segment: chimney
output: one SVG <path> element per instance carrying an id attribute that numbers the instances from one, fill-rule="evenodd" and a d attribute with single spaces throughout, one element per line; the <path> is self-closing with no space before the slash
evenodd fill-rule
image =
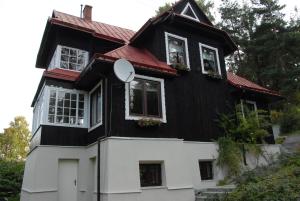
<path id="1" fill-rule="evenodd" d="M 85 5 L 83 11 L 83 19 L 88 21 L 92 21 L 92 6 L 88 5 Z"/>

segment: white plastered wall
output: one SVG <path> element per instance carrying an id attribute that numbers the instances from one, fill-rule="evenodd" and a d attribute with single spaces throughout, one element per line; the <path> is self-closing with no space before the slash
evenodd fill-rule
<path id="1" fill-rule="evenodd" d="M 214 172 L 215 179 L 211 181 L 201 181 L 198 160 L 215 160 L 217 157 L 217 144 L 210 142 L 189 142 L 177 139 L 125 138 L 111 137 L 101 142 L 101 200 L 114 201 L 130 201 L 134 200 L 145 201 L 152 201 L 154 198 L 158 201 L 195 201 L 194 189 L 200 189 L 216 185 L 216 181 L 223 178 L 223 171 L 215 167 Z M 26 162 L 23 184 L 22 188 L 21 201 L 57 201 L 58 197 L 58 163 L 59 159 L 75 159 L 79 161 L 78 176 L 78 201 L 96 201 L 96 183 L 94 183 L 94 189 L 91 189 L 91 166 L 91 160 L 97 156 L 97 143 L 86 147 L 37 146 L 29 155 Z M 163 166 L 163 186 L 154 188 L 141 188 L 139 174 L 139 162 L 144 161 L 162 162 Z M 265 153 L 269 156 L 280 151 L 280 146 L 276 145 L 264 145 Z M 249 164 L 249 168 L 254 167 L 257 161 L 253 156 L 247 155 L 247 159 Z M 259 165 L 266 164 L 266 158 L 259 158 Z"/>

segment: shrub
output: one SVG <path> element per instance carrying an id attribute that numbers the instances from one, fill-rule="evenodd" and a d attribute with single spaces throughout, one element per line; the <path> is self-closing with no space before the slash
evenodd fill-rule
<path id="1" fill-rule="evenodd" d="M 16 200 L 18 199 L 22 183 L 24 168 L 24 162 L 18 162 L 10 161 L 0 160 L 0 198 L 5 197 L 9 198 L 9 201 Z"/>
<path id="2" fill-rule="evenodd" d="M 281 128 L 281 133 L 290 133 L 294 131 L 300 130 L 300 110 L 298 107 L 294 106 L 288 106 L 285 110 L 283 114 L 280 122 Z"/>

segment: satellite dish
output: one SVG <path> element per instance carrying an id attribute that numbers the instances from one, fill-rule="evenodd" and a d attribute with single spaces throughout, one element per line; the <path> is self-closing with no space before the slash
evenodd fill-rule
<path id="1" fill-rule="evenodd" d="M 114 72 L 117 78 L 121 81 L 126 83 L 130 82 L 134 79 L 135 73 L 135 71 L 131 63 L 125 59 L 120 59 L 116 61 L 115 60 L 114 67 Z"/>

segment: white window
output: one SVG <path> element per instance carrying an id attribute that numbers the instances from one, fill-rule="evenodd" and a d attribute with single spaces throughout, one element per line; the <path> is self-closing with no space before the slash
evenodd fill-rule
<path id="1" fill-rule="evenodd" d="M 181 15 L 182 15 L 188 18 L 199 22 L 200 21 L 193 9 L 191 5 L 189 4 L 191 3 L 187 3 L 185 7 L 181 13 Z"/>
<path id="2" fill-rule="evenodd" d="M 49 99 L 48 116 L 47 123 L 59 125 L 74 126 L 84 126 L 85 122 L 85 115 L 86 117 L 85 110 L 85 94 L 77 91 L 51 87 L 49 93 Z"/>
<path id="3" fill-rule="evenodd" d="M 255 101 L 245 100 L 241 100 L 241 108 L 243 117 L 244 117 L 248 116 L 251 112 L 255 112 L 257 115 L 257 106 Z"/>
<path id="4" fill-rule="evenodd" d="M 169 33 L 165 32 L 165 38 L 166 52 L 167 62 L 168 64 L 173 66 L 176 68 L 185 68 L 189 69 L 190 67 L 188 49 L 187 38 L 186 38 Z"/>
<path id="5" fill-rule="evenodd" d="M 165 101 L 164 84 L 164 80 L 159 78 L 155 78 L 146 76 L 136 75 L 134 80 L 131 82 L 126 84 L 125 90 L 125 108 L 126 106 L 125 115 L 125 119 L 130 120 L 138 120 L 143 118 L 147 118 L 156 119 L 161 121 L 165 123 L 166 122 Z"/>
<path id="6" fill-rule="evenodd" d="M 89 98 L 90 102 L 89 107 L 90 117 L 89 122 L 90 120 L 90 129 L 88 130 L 91 130 L 97 127 L 102 124 L 102 82 L 100 82 L 100 83 L 96 85 L 97 86 L 93 88 L 89 94 Z"/>
<path id="7" fill-rule="evenodd" d="M 82 71 L 85 66 L 87 65 L 88 61 L 88 52 L 86 51 L 70 47 L 58 45 L 50 63 L 49 68 L 51 69 L 58 68 L 77 71 Z"/>
<path id="8" fill-rule="evenodd" d="M 43 120 L 44 106 L 44 88 L 43 88 L 40 93 L 35 103 L 33 111 L 32 129 L 32 131 L 33 135 L 38 128 L 42 122 Z"/>
<path id="9" fill-rule="evenodd" d="M 221 72 L 219 58 L 218 49 L 201 43 L 199 43 L 200 51 L 200 55 L 202 68 L 202 72 L 205 74 L 210 74 L 221 75 Z"/>

